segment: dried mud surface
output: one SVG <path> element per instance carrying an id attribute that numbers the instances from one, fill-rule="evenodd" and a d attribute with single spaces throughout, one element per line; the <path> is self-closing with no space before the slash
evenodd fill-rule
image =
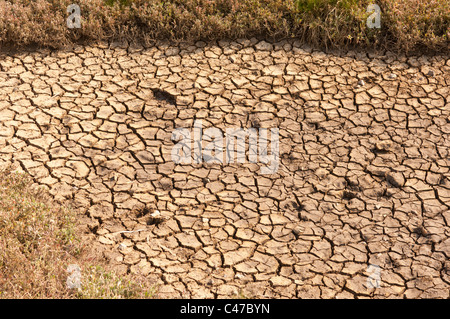
<path id="1" fill-rule="evenodd" d="M 158 298 L 230 298 L 236 296 L 263 298 L 450 298 L 450 60 L 448 56 L 401 57 L 388 53 L 380 55 L 352 52 L 328 54 L 299 46 L 294 40 L 272 44 L 252 39 L 233 42 L 172 46 L 163 44 L 150 48 L 122 46 L 117 44 L 78 47 L 70 51 L 39 51 L 0 55 L 0 166 L 12 165 L 29 173 L 37 185 L 45 186 L 57 200 L 69 201 L 85 216 L 86 240 L 120 272 L 141 274 L 158 286 Z M 275 174 L 261 175 L 259 163 L 207 164 L 175 164 L 171 157 L 173 131 L 177 128 L 192 128 L 194 120 L 202 120 L 204 128 L 279 128 L 280 166 Z"/>

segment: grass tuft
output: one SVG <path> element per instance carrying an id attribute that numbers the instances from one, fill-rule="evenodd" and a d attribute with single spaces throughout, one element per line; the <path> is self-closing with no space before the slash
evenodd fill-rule
<path id="1" fill-rule="evenodd" d="M 0 298 L 16 299 L 33 298 L 151 298 L 155 291 L 155 287 L 149 286 L 145 281 L 141 282 L 133 281 L 129 278 L 120 276 L 103 266 L 102 262 L 86 258 L 89 254 L 89 247 L 82 243 L 77 221 L 77 214 L 65 207 L 54 203 L 46 191 L 32 187 L 32 179 L 27 175 L 7 169 L 0 172 Z M 77 264 L 81 269 L 81 289 L 69 289 L 66 284 L 69 274 L 67 270 L 70 264 Z"/>

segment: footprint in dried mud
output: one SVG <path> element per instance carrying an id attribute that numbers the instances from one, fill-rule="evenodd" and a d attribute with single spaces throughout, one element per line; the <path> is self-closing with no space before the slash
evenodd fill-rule
<path id="1" fill-rule="evenodd" d="M 417 226 L 419 227 L 415 227 L 412 232 L 417 235 L 419 236 L 426 237 L 427 237 L 431 234 L 422 226 Z"/>
<path id="2" fill-rule="evenodd" d="M 135 216 L 138 218 L 146 218 L 146 224 L 149 225 L 158 225 L 162 223 L 165 219 L 158 210 L 153 211 L 149 208 L 148 207 L 145 207 L 135 210 Z"/>
<path id="3" fill-rule="evenodd" d="M 350 200 L 358 197 L 356 193 L 349 191 L 345 190 L 343 193 L 342 198 L 346 200 Z"/>
<path id="4" fill-rule="evenodd" d="M 173 95 L 163 90 L 159 89 L 155 88 L 157 89 L 152 89 L 152 91 L 154 95 L 155 98 L 160 101 L 165 101 L 170 104 L 175 105 L 176 105 L 176 97 Z"/>

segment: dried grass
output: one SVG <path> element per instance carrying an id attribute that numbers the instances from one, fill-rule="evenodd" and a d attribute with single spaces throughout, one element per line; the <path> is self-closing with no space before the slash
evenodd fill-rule
<path id="1" fill-rule="evenodd" d="M 449 49 L 450 23 L 450 3 L 446 0 L 380 0 L 375 2 L 381 7 L 381 29 L 369 29 L 366 24 L 366 20 L 369 15 L 366 10 L 370 0 L 205 0 L 76 0 L 33 0 L 0 0 L 0 44 L 18 47 L 32 45 L 59 47 L 81 41 L 114 40 L 142 41 L 149 42 L 160 39 L 195 41 L 259 36 L 275 40 L 288 37 L 296 37 L 308 44 L 337 48 L 352 46 L 396 49 L 406 51 L 422 48 L 433 50 Z M 67 7 L 73 3 L 79 4 L 81 11 L 81 29 L 68 29 L 66 22 L 68 16 Z"/>
<path id="2" fill-rule="evenodd" d="M 151 298 L 156 290 L 145 281 L 139 281 L 115 273 L 102 261 L 94 256 L 89 247 L 80 240 L 80 234 L 77 219 L 78 215 L 68 208 L 53 202 L 50 196 L 43 190 L 33 188 L 31 178 L 24 174 L 6 170 L 0 172 L 0 299 L 45 298 L 61 299 L 66 298 Z M 81 289 L 67 287 L 68 267 L 72 264 L 77 264 L 81 269 Z"/>

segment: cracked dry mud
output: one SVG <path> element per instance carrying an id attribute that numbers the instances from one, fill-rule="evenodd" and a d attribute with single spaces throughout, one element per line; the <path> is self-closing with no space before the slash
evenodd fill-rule
<path id="1" fill-rule="evenodd" d="M 143 275 L 158 287 L 157 298 L 229 298 L 236 295 L 260 298 L 449 298 L 450 278 L 450 71 L 449 56 L 407 57 L 349 52 L 334 55 L 310 50 L 291 40 L 272 44 L 252 39 L 206 45 L 202 42 L 175 47 L 164 44 L 148 48 L 122 46 L 118 44 L 77 47 L 72 51 L 17 53 L 3 54 L 0 58 L 0 165 L 11 165 L 30 173 L 36 184 L 47 187 L 58 200 L 70 201 L 84 214 L 87 234 L 95 248 L 120 272 Z M 210 164 L 206 163 L 177 165 L 171 160 L 172 132 L 177 128 L 191 128 L 195 119 L 202 119 L 204 127 L 279 128 L 280 167 L 275 174 L 262 175 L 258 163 Z M 379 269 L 379 287 L 369 285 L 368 279 L 373 279 L 373 269 Z"/>

